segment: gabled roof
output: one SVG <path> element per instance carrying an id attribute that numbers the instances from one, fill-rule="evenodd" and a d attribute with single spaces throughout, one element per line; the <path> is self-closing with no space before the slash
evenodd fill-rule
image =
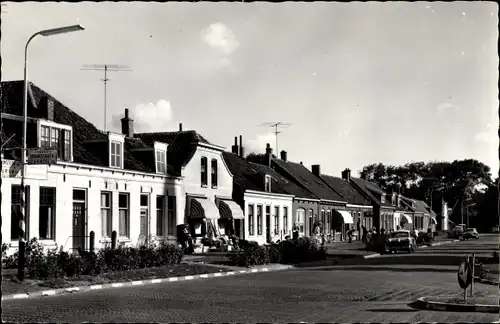
<path id="1" fill-rule="evenodd" d="M 379 205 L 383 207 L 387 207 L 396 208 L 391 203 L 387 201 L 387 198 L 383 204 L 380 199 L 379 197 L 375 195 L 377 192 L 384 192 L 377 184 L 364 180 L 365 179 L 351 177 L 351 181 L 361 189 L 367 195 L 372 199 L 372 201 Z"/>
<path id="2" fill-rule="evenodd" d="M 307 169 L 307 168 L 300 164 L 288 161 L 284 161 L 280 159 L 273 159 L 272 162 L 275 169 L 289 179 L 297 182 L 301 186 L 306 189 L 317 197 L 321 199 L 336 201 L 345 203 L 346 199 L 329 187 L 324 181 L 320 179 Z"/>
<path id="3" fill-rule="evenodd" d="M 415 203 L 415 208 L 414 208 L 416 212 L 427 214 L 431 215 L 430 208 L 427 204 L 427 203 L 421 200 L 413 199 L 413 200 Z"/>
<path id="4" fill-rule="evenodd" d="M 76 163 L 98 166 L 109 167 L 109 157 L 105 154 L 103 154 L 102 145 L 85 143 L 90 140 L 107 140 L 107 134 L 99 129 L 46 92 L 30 81 L 28 97 L 28 117 L 40 118 L 41 110 L 41 101 L 45 97 L 52 99 L 54 103 L 54 122 L 65 125 L 73 126 L 73 161 Z M 5 81 L 1 82 L 2 104 L 2 113 L 22 116 L 22 106 L 24 85 L 24 81 Z M 130 148 L 136 146 L 147 147 L 146 143 L 132 142 L 126 139 L 124 150 L 124 169 L 142 172 L 155 172 L 154 163 L 144 163 L 135 157 L 135 154 L 130 151 Z M 13 139 L 20 143 L 21 133 L 20 130 Z M 9 123 L 19 123 L 5 118 L 3 120 L 4 124 Z M 155 156 L 151 154 L 151 160 Z"/>
<path id="5" fill-rule="evenodd" d="M 182 167 L 186 166 L 195 154 L 198 143 L 211 144 L 202 136 L 192 129 L 188 131 L 165 132 L 145 133 L 140 133 L 134 134 L 134 137 L 140 139 L 147 144 L 151 146 L 156 142 L 162 142 L 168 144 L 167 155 L 167 160 L 169 164 L 171 164 L 176 173 L 180 175 Z"/>
<path id="6" fill-rule="evenodd" d="M 273 169 L 266 166 L 250 162 L 234 153 L 227 152 L 223 152 L 223 157 L 225 162 L 233 176 L 234 185 L 241 187 L 242 191 L 248 190 L 252 190 L 264 192 L 264 179 L 265 175 L 271 176 L 271 192 L 273 193 L 294 195 L 299 198 L 318 199 L 318 198 L 308 191 L 281 175 Z"/>
<path id="7" fill-rule="evenodd" d="M 341 178 L 328 175 L 321 175 L 322 178 L 327 184 L 338 192 L 347 200 L 348 204 L 367 206 L 371 206 L 371 200 L 367 198 L 356 189 L 352 184 L 345 180 Z"/>

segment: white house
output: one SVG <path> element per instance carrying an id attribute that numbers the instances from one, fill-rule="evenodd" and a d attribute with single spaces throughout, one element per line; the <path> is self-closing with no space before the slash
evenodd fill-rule
<path id="1" fill-rule="evenodd" d="M 26 238 L 38 237 L 45 245 L 71 250 L 79 248 L 88 249 L 90 244 L 89 237 L 92 231 L 95 235 L 95 248 L 111 241 L 112 232 L 117 231 L 118 242 L 133 244 L 148 236 L 163 237 L 172 242 L 176 241 L 176 224 L 183 224 L 185 200 L 181 177 L 173 172 L 167 160 L 168 143 L 156 142 L 147 145 L 139 139 L 133 137 L 133 121 L 126 115 L 122 122 L 122 134 L 101 131 L 36 86 L 31 84 L 29 89 L 27 143 L 28 148 L 40 148 L 54 152 L 57 156 L 57 161 L 35 160 L 36 155 L 30 154 L 29 164 L 26 168 L 27 203 L 26 218 Z M 2 166 L 2 214 L 12 216 L 4 218 L 2 230 L 3 242 L 10 242 L 16 249 L 19 232 L 20 183 L 20 149 L 22 122 L 22 103 L 23 81 L 1 82 L 4 104 L 2 112 L 3 130 L 2 138 L 12 138 L 4 147 Z"/>

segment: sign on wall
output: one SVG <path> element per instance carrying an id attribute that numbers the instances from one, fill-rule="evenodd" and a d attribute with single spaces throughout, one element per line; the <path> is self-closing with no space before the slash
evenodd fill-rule
<path id="1" fill-rule="evenodd" d="M 22 165 L 20 161 L 6 160 L 2 160 L 2 165 L 1 178 L 21 178 L 21 171 Z M 25 176 L 27 179 L 42 180 L 47 180 L 47 165 L 27 165 L 25 171 Z"/>
<path id="2" fill-rule="evenodd" d="M 28 159 L 28 164 L 48 164 L 46 165 L 55 164 L 57 161 L 57 149 L 53 148 L 30 148 L 32 149 L 28 149 L 27 153 Z"/>

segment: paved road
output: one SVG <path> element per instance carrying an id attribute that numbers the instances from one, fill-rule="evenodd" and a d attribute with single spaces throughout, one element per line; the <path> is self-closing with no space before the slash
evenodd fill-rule
<path id="1" fill-rule="evenodd" d="M 480 313 L 459 313 L 420 311 L 410 308 L 407 304 L 424 295 L 448 295 L 460 293 L 455 276 L 448 273 L 441 273 L 366 271 L 335 271 L 315 269 L 295 269 L 280 272 L 262 273 L 187 282 L 170 283 L 132 288 L 120 288 L 29 300 L 11 300 L 3 302 L 4 321 L 14 322 L 221 322 L 322 322 L 491 322 L 497 319 L 499 315 Z M 493 292 L 495 287 L 485 286 L 485 291 L 489 289 Z"/>

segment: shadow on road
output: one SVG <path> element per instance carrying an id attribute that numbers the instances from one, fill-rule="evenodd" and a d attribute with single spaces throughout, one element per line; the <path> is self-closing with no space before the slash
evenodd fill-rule
<path id="1" fill-rule="evenodd" d="M 417 309 L 399 308 L 378 308 L 376 309 L 368 309 L 365 311 L 372 312 L 385 312 L 383 313 L 391 312 L 395 313 L 412 312 L 417 312 L 421 311 Z"/>

